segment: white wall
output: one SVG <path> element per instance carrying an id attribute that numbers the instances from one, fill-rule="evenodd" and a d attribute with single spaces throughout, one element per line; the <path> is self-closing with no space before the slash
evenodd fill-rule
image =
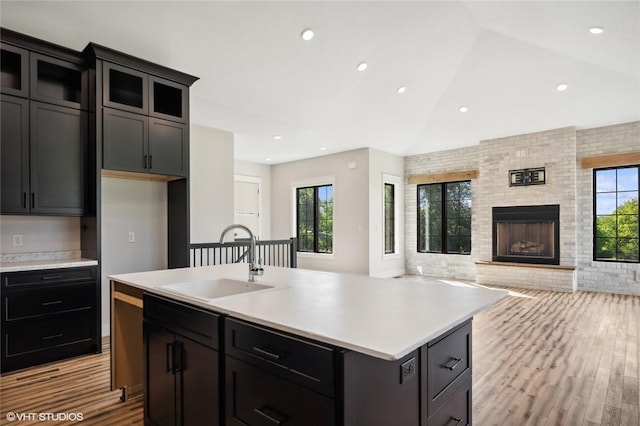
<path id="1" fill-rule="evenodd" d="M 404 157 L 399 156 L 373 149 L 369 149 L 369 275 L 377 277 L 391 277 L 404 274 L 405 269 L 404 244 Z M 397 242 L 396 247 L 396 253 L 384 255 L 384 183 L 392 183 L 395 187 L 395 194 L 396 212 L 395 219 L 396 223 L 395 230 Z"/>
<path id="2" fill-rule="evenodd" d="M 298 268 L 368 274 L 369 264 L 369 149 L 361 149 L 352 151 L 281 164 L 272 165 L 272 223 L 271 236 L 275 239 L 284 239 L 295 236 L 294 197 L 294 188 L 323 177 L 332 177 L 334 184 L 334 255 L 298 254 Z M 350 163 L 355 163 L 356 168 L 349 168 Z"/>
<path id="3" fill-rule="evenodd" d="M 234 193 L 233 189 L 234 181 L 234 150 L 233 133 L 197 125 L 190 125 L 190 238 L 192 243 L 214 242 L 218 240 L 223 229 L 234 221 Z"/>
<path id="4" fill-rule="evenodd" d="M 103 177 L 101 181 L 102 223 L 102 323 L 103 335 L 109 335 L 110 296 L 108 275 L 163 269 L 167 268 L 167 208 L 166 183 L 127 179 L 109 178 Z M 128 232 L 135 232 L 135 243 L 128 243 Z"/>
<path id="5" fill-rule="evenodd" d="M 32 216 L 9 216 L 1 215 L 0 220 L 0 251 L 1 255 L 21 253 L 80 251 L 80 218 L 76 217 Z M 12 234 L 22 234 L 23 245 L 18 247 L 12 247 Z"/>
<path id="6" fill-rule="evenodd" d="M 260 179 L 261 190 L 260 205 L 260 239 L 265 240 L 271 239 L 271 165 L 268 165 L 236 160 L 234 166 L 235 175 L 247 176 Z"/>

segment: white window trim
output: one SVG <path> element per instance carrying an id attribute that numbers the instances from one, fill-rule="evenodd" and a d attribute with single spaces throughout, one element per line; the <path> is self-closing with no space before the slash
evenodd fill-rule
<path id="1" fill-rule="evenodd" d="M 389 260 L 401 258 L 401 248 L 399 243 L 400 221 L 400 205 L 399 201 L 403 195 L 402 186 L 402 178 L 398 176 L 386 174 L 382 174 L 382 224 L 381 228 L 382 240 L 382 256 L 383 260 Z M 392 184 L 394 187 L 394 252 L 389 254 L 385 253 L 385 184 Z"/>
<path id="2" fill-rule="evenodd" d="M 257 238 L 258 236 L 259 240 L 262 232 L 262 180 L 260 177 L 246 175 L 242 175 L 234 174 L 234 184 L 236 181 L 252 183 L 257 183 L 258 185 L 258 233 Z M 234 206 L 234 216 L 235 214 L 235 204 Z"/>
<path id="3" fill-rule="evenodd" d="M 332 185 L 333 193 L 333 227 L 334 235 L 332 253 L 297 252 L 298 257 L 329 260 L 335 260 L 336 248 L 335 242 L 336 216 L 336 193 L 335 176 L 332 175 L 328 176 L 323 176 L 304 179 L 291 182 L 291 199 L 292 217 L 291 230 L 293 236 L 297 236 L 297 230 L 296 226 L 297 222 L 297 218 L 296 191 L 299 188 L 315 186 Z"/>

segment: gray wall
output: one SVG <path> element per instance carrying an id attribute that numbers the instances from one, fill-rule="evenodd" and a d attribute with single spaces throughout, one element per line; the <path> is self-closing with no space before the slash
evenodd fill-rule
<path id="1" fill-rule="evenodd" d="M 300 186 L 327 183 L 327 179 L 333 179 L 334 191 L 334 255 L 310 254 L 298 254 L 298 267 L 309 269 L 368 274 L 369 260 L 369 149 L 361 149 L 352 151 L 281 164 L 272 165 L 272 217 L 271 236 L 275 239 L 285 239 L 295 235 L 294 196 L 294 188 Z M 356 167 L 349 168 L 350 164 Z"/>

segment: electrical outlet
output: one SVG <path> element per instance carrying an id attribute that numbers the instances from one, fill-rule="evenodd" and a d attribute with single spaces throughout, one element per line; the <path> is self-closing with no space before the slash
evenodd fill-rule
<path id="1" fill-rule="evenodd" d="M 12 237 L 12 245 L 15 247 L 23 246 L 23 235 L 21 234 L 13 234 Z"/>
<path id="2" fill-rule="evenodd" d="M 131 231 L 128 234 L 128 242 L 131 243 L 135 243 L 135 233 Z"/>
<path id="3" fill-rule="evenodd" d="M 416 375 L 416 360 L 414 356 L 400 365 L 400 385 L 406 382 L 412 378 Z"/>

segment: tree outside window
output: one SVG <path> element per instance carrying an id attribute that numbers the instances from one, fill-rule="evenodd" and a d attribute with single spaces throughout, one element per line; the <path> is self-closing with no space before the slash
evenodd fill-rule
<path id="1" fill-rule="evenodd" d="M 333 189 L 332 185 L 325 185 L 300 188 L 296 188 L 297 208 L 297 227 L 298 251 L 302 252 L 333 253 Z"/>
<path id="2" fill-rule="evenodd" d="M 640 166 L 633 166 L 594 170 L 594 259 L 600 261 L 613 261 L 636 262 L 640 261 L 639 244 L 639 225 L 640 221 L 638 199 L 639 201 L 640 177 Z"/>

